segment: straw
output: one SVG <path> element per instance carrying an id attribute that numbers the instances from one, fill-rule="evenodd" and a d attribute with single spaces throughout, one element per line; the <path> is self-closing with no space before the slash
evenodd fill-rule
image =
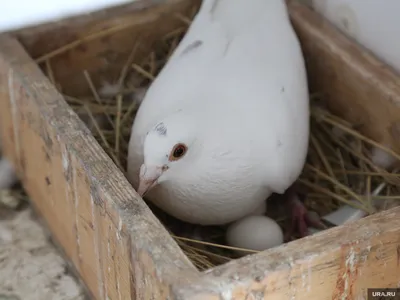
<path id="1" fill-rule="evenodd" d="M 305 203 L 308 208 L 322 215 L 326 214 L 345 204 L 351 205 L 368 213 L 375 213 L 375 202 L 400 201 L 400 178 L 398 173 L 385 170 L 374 164 L 370 157 L 370 147 L 376 147 L 385 151 L 400 160 L 400 155 L 363 135 L 355 129 L 355 125 L 333 114 L 321 107 L 322 97 L 317 93 L 310 95 L 311 103 L 311 130 L 309 150 L 306 164 L 298 182 L 307 191 Z M 125 24 L 95 33 L 64 46 L 40 57 L 35 61 L 45 64 L 45 71 L 53 83 L 58 86 L 72 108 L 91 126 L 93 134 L 108 154 L 122 171 L 125 171 L 126 162 L 131 126 L 139 105 L 135 98 L 136 92 L 149 86 L 167 61 L 182 37 L 193 16 L 175 15 L 182 23 L 156 43 L 145 59 L 136 57 L 141 38 L 137 40 L 121 70 L 118 80 L 118 91 L 114 96 L 106 98 L 99 95 L 100 83 L 94 81 L 88 71 L 83 71 L 85 80 L 92 93 L 79 99 L 62 90 L 62 83 L 56 82 L 54 73 L 51 66 L 51 59 L 80 45 L 133 26 L 134 22 Z M 155 212 L 158 217 L 165 219 L 164 225 L 171 230 L 171 234 L 186 254 L 201 271 L 236 257 L 239 250 L 254 253 L 258 251 L 229 247 L 224 244 L 224 228 L 203 228 L 210 240 L 202 241 L 185 237 L 179 234 L 179 230 L 173 230 L 173 224 L 179 223 L 178 228 L 186 225 L 161 212 Z M 285 229 L 287 214 L 271 213 L 274 218 Z M 99 116 L 108 121 L 99 123 Z"/>

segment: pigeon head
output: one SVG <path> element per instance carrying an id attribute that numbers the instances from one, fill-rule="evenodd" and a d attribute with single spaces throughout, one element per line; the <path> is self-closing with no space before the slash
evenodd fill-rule
<path id="1" fill-rule="evenodd" d="M 167 180 L 171 173 L 176 173 L 187 166 L 188 162 L 192 159 L 196 152 L 197 140 L 196 131 L 192 120 L 174 114 L 173 116 L 158 123 L 149 131 L 144 140 L 144 162 L 140 168 L 140 172 L 139 176 L 140 180 L 138 191 L 139 195 L 142 196 L 155 186 L 163 181 Z"/>

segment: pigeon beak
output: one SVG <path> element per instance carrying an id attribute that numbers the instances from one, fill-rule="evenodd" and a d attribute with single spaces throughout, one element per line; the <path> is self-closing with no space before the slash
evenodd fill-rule
<path id="1" fill-rule="evenodd" d="M 147 166 L 143 164 L 140 169 L 140 173 L 139 178 L 140 176 L 139 186 L 137 191 L 140 196 L 142 197 L 152 188 L 157 185 L 157 181 L 166 169 L 166 167 L 154 166 Z"/>

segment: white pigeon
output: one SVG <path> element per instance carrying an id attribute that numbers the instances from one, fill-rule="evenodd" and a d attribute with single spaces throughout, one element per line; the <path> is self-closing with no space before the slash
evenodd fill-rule
<path id="1" fill-rule="evenodd" d="M 301 173 L 307 155 L 309 131 L 309 100 L 305 64 L 297 37 L 291 25 L 284 0 L 204 0 L 186 35 L 176 49 L 170 59 L 149 88 L 140 106 L 132 128 L 128 157 L 128 178 L 141 196 L 146 193 L 146 198 L 171 215 L 186 222 L 203 225 L 214 225 L 227 224 L 255 213 L 273 192 L 282 194 L 292 185 Z M 305 218 L 305 207 L 297 203 L 293 207 Z"/>

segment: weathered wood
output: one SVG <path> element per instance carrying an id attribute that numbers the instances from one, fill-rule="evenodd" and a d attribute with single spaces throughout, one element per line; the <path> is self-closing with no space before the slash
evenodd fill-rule
<path id="1" fill-rule="evenodd" d="M 32 57 L 41 61 L 41 66 L 45 68 L 43 56 L 66 46 L 70 45 L 70 50 L 49 58 L 55 81 L 62 83 L 63 92 L 71 96 L 85 96 L 92 94 L 83 74 L 83 69 L 88 72 L 96 87 L 102 84 L 104 80 L 113 80 L 117 81 L 129 55 L 133 48 L 138 45 L 135 51 L 135 62 L 140 64 L 142 59 L 148 56 L 154 42 L 159 41 L 174 30 L 186 27 L 184 22 L 177 16 L 190 14 L 195 7 L 193 1 L 175 0 L 158 1 L 154 0 L 146 0 L 108 9 L 87 15 L 72 18 L 31 28 L 23 29 L 12 33 L 21 43 Z"/>
<path id="2" fill-rule="evenodd" d="M 342 226 L 254 255 L 246 257 L 199 274 L 102 149 L 37 66 L 14 39 L 4 35 L 0 38 L 0 124 L 5 142 L 5 153 L 15 164 L 25 187 L 37 208 L 96 299 L 152 299 L 238 299 L 305 299 L 309 300 L 338 299 L 356 299 L 365 295 L 368 287 L 400 287 L 400 208 L 371 216 L 349 225 Z M 312 89 L 324 93 L 331 109 L 351 121 L 361 124 L 360 130 L 377 141 L 388 143 L 400 149 L 396 125 L 400 118 L 400 91 L 399 78 L 370 54 L 342 35 L 328 23 L 307 8 L 290 1 L 290 14 L 304 51 Z M 13 33 L 35 59 L 74 40 L 119 24 L 126 25 L 125 29 L 109 36 L 88 41 L 50 60 L 56 78 L 70 95 L 85 95 L 90 92 L 82 79 L 75 76 L 86 69 L 95 78 L 95 84 L 100 84 L 107 67 L 107 78 L 118 75 L 139 35 L 143 36 L 139 58 L 147 53 L 153 44 L 171 30 L 184 26 L 173 14 L 178 12 L 186 14 L 200 1 L 170 0 L 161 5 L 136 11 L 138 3 L 69 20 Z"/>
<path id="3" fill-rule="evenodd" d="M 136 193 L 120 171 L 112 162 L 88 130 L 40 70 L 37 65 L 25 52 L 17 41 L 3 34 L 0 38 L 0 123 L 4 152 L 17 168 L 18 174 L 38 211 L 43 215 L 55 238 L 59 242 L 96 299 L 146 299 L 163 299 L 170 294 L 170 284 L 176 282 L 189 282 L 197 276 L 196 270 L 167 232 Z"/>
<path id="4" fill-rule="evenodd" d="M 307 68 L 311 89 L 323 93 L 323 98 L 327 101 L 329 109 L 336 114 L 357 125 L 357 130 L 376 141 L 391 147 L 400 153 L 400 79 L 390 67 L 380 61 L 368 51 L 342 34 L 327 21 L 305 6 L 290 0 L 290 15 L 296 31 L 300 39 L 307 62 Z"/>
<path id="5" fill-rule="evenodd" d="M 207 282 L 199 280 L 194 288 L 189 286 L 180 290 L 181 299 L 209 300 L 230 299 L 246 300 L 250 299 L 311 300 L 367 299 L 367 288 L 400 287 L 400 207 L 382 213 L 370 216 L 352 224 L 337 227 L 313 236 L 294 241 L 282 246 L 253 255 L 248 256 L 213 269 L 204 274 L 204 278 Z M 209 288 L 207 281 L 212 281 L 219 289 Z"/>

